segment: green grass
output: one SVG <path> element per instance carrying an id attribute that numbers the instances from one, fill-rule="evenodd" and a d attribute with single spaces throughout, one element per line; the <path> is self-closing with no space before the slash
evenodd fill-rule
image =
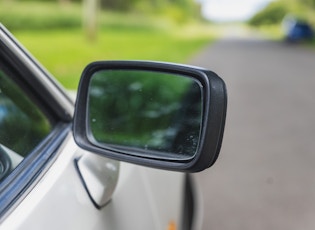
<path id="1" fill-rule="evenodd" d="M 35 31 L 30 32 L 24 31 L 13 33 L 17 38 L 45 67 L 66 87 L 72 89 L 76 89 L 78 84 L 79 78 L 83 69 L 88 63 L 98 60 L 129 60 L 133 59 L 140 60 L 152 60 L 174 62 L 186 62 L 198 51 L 206 44 L 212 40 L 210 36 L 201 34 L 193 36 L 189 33 L 183 36 L 182 32 L 152 31 L 130 30 L 126 29 L 118 30 L 108 30 L 104 29 L 99 32 L 96 42 L 88 42 L 81 29 L 71 30 Z"/>

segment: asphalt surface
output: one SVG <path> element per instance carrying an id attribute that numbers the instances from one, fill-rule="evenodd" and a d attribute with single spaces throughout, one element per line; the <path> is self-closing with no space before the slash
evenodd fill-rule
<path id="1" fill-rule="evenodd" d="M 263 229 L 278 230 L 315 229 L 315 52 L 304 47 L 259 39 L 241 38 L 227 38 L 211 45 L 189 63 L 205 67 L 214 71 L 226 81 L 229 99 L 225 134 L 222 149 L 218 160 L 213 167 L 203 172 L 194 175 L 201 188 L 205 210 L 203 225 L 203 230 L 259 230 Z"/>

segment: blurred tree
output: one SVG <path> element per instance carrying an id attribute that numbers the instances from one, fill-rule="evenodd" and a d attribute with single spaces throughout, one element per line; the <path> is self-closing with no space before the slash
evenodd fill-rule
<path id="1" fill-rule="evenodd" d="M 200 13 L 198 9 L 198 3 L 193 0 L 100 0 L 101 8 L 103 9 L 119 11 L 124 11 L 135 10 L 140 11 L 144 13 L 160 13 L 170 17 L 176 20 L 179 18 L 183 19 L 187 19 Z"/>
<path id="2" fill-rule="evenodd" d="M 58 0 L 59 4 L 63 5 L 66 4 L 67 4 L 71 1 L 69 0 Z"/>
<path id="3" fill-rule="evenodd" d="M 94 41 L 96 39 L 97 33 L 97 27 L 98 21 L 97 23 L 99 4 L 99 0 L 83 0 L 83 24 L 87 37 L 90 41 Z"/>
<path id="4" fill-rule="evenodd" d="M 135 6 L 135 3 L 139 1 L 137 0 L 101 0 L 101 7 L 105 9 L 108 9 L 120 11 L 126 11 L 132 9 L 133 6 Z"/>
<path id="5" fill-rule="evenodd" d="M 163 14 L 169 17 L 175 21 L 181 23 L 193 17 L 198 18 L 200 13 L 197 3 L 193 0 L 149 0 L 151 1 L 143 0 L 83 0 L 83 7 L 84 11 L 83 20 L 83 24 L 88 38 L 91 42 L 96 39 L 97 31 L 97 18 L 99 8 L 108 10 L 121 11 L 125 11 L 138 10 L 138 5 L 145 5 L 143 13 L 147 13 L 158 12 Z M 78 0 L 57 0 L 62 4 L 72 1 L 80 1 Z"/>
<path id="6" fill-rule="evenodd" d="M 264 9 L 260 11 L 256 14 L 249 20 L 249 24 L 254 26 L 267 25 L 280 23 L 284 17 L 288 12 L 288 10 L 285 4 L 281 1 L 274 1 L 267 5 Z"/>
<path id="7" fill-rule="evenodd" d="M 312 7 L 314 10 L 315 8 L 315 0 L 300 0 L 301 3 L 307 5 L 305 6 Z"/>
<path id="8" fill-rule="evenodd" d="M 265 25 L 272 24 L 279 24 L 282 20 L 285 15 L 289 14 L 300 20 L 305 20 L 311 22 L 315 24 L 315 0 L 277 0 L 270 3 L 263 9 L 256 14 L 249 20 L 249 24 L 255 26 Z"/>

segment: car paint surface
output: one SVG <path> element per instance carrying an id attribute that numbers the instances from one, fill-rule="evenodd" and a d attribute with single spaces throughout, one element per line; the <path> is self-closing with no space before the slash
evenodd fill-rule
<path id="1" fill-rule="evenodd" d="M 86 154 L 92 154 L 81 150 L 77 147 L 70 133 L 65 141 L 65 145 L 60 148 L 59 156 L 48 170 L 24 199 L 5 220 L 1 225 L 1 229 L 42 229 L 44 225 L 46 229 L 130 229 L 131 225 L 133 229 L 166 229 L 168 223 L 172 221 L 179 223 L 181 211 L 183 178 L 180 173 L 170 172 L 166 172 L 159 170 L 136 166 L 131 164 L 122 163 L 117 187 L 110 202 L 100 210 L 95 208 L 84 189 L 74 165 L 74 159 Z M 103 158 L 104 162 L 108 159 Z"/>

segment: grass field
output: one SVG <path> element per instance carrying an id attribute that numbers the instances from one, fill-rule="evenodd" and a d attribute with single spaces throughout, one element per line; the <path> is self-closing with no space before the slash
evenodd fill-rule
<path id="1" fill-rule="evenodd" d="M 12 3 L 6 6 L 4 11 L 3 3 L 0 3 L 0 22 L 7 26 L 16 37 L 66 88 L 72 89 L 76 89 L 82 70 L 88 63 L 98 60 L 129 60 L 133 59 L 140 60 L 152 60 L 185 63 L 205 45 L 212 41 L 214 37 L 215 30 L 213 31 L 206 25 L 201 25 L 196 23 L 192 23 L 181 25 L 176 24 L 165 18 L 158 18 L 147 15 L 141 15 L 133 13 L 129 14 L 125 14 L 109 12 L 102 12 L 100 15 L 99 29 L 97 39 L 93 42 L 89 41 L 81 26 L 81 18 L 82 8 L 78 5 L 70 5 L 61 8 L 58 5 L 50 3 L 45 4 L 44 3 Z"/>
<path id="2" fill-rule="evenodd" d="M 80 75 L 83 69 L 88 63 L 98 60 L 128 60 L 132 59 L 141 60 L 151 60 L 175 62 L 186 62 L 199 50 L 211 40 L 206 36 L 182 36 L 178 34 L 154 31 L 130 31 L 126 30 L 116 31 L 110 31 L 104 30 L 100 31 L 97 40 L 93 43 L 88 42 L 81 30 L 55 30 L 44 32 L 15 32 L 14 34 L 18 39 L 66 88 L 74 89 L 77 87 Z"/>

